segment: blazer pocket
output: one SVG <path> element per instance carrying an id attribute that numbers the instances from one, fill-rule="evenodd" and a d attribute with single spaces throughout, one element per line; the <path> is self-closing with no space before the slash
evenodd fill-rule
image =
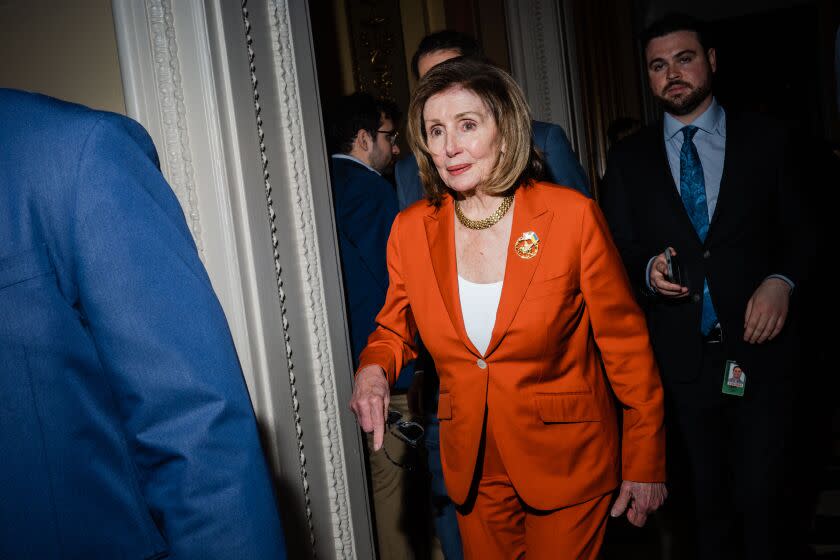
<path id="1" fill-rule="evenodd" d="M 566 292 L 576 288 L 571 282 L 570 270 L 567 270 L 561 274 L 545 280 L 532 282 L 526 293 L 525 299 L 533 299 L 555 294 Z"/>
<path id="2" fill-rule="evenodd" d="M 51 273 L 52 268 L 45 243 L 33 248 L 5 257 L 0 258 L 0 289 L 28 280 L 35 277 Z"/>
<path id="3" fill-rule="evenodd" d="M 452 412 L 451 397 L 449 393 L 442 393 L 439 395 L 438 406 L 438 411 L 437 415 L 439 420 L 451 420 L 452 416 Z"/>
<path id="4" fill-rule="evenodd" d="M 546 423 L 601 422 L 602 413 L 594 396 L 589 389 L 582 389 L 578 391 L 573 391 L 561 393 L 538 393 L 536 397 L 536 407 L 539 418 Z"/>

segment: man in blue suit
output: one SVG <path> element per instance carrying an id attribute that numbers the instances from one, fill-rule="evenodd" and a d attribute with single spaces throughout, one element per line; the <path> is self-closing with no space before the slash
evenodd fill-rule
<path id="1" fill-rule="evenodd" d="M 439 427 L 436 415 L 437 401 L 437 385 L 434 365 L 427 353 L 421 350 L 417 368 L 424 371 L 423 388 L 427 403 L 427 423 L 425 441 L 428 453 L 428 465 L 432 476 L 431 489 L 434 511 L 435 530 L 447 560 L 460 560 L 463 556 L 455 509 L 447 494 L 443 479 L 439 447 Z M 590 197 L 587 179 L 563 129 L 558 125 L 532 120 L 533 141 L 545 158 L 547 175 L 546 180 L 578 190 Z M 481 49 L 472 37 L 456 31 L 445 30 L 428 35 L 422 39 L 412 59 L 412 71 L 416 79 L 421 78 L 434 66 L 446 60 L 460 56 L 483 57 Z M 395 172 L 399 205 L 401 210 L 425 197 L 417 163 L 412 153 L 396 163 Z"/>
<path id="2" fill-rule="evenodd" d="M 162 558 L 185 559 L 285 558 L 284 540 L 249 398 L 226 321 L 198 255 L 178 202 L 159 171 L 155 148 L 143 128 L 131 119 L 28 93 L 0 89 L 0 450 L 0 558 Z"/>
<path id="3" fill-rule="evenodd" d="M 540 149 L 545 159 L 547 171 L 546 180 L 561 185 L 571 187 L 589 196 L 588 181 L 563 129 L 558 125 L 534 120 L 532 126 L 534 143 Z M 412 71 L 416 79 L 422 78 L 429 69 L 444 61 L 459 56 L 482 57 L 483 53 L 477 43 L 472 37 L 456 31 L 446 30 L 428 35 L 422 39 L 412 59 Z M 414 155 L 410 154 L 397 162 L 395 170 L 400 210 L 425 196 L 419 177 L 417 164 Z"/>
<path id="4" fill-rule="evenodd" d="M 356 93 L 337 100 L 329 115 L 327 123 L 327 138 L 331 154 L 331 176 L 354 368 L 358 367 L 359 357 L 376 325 L 375 319 L 384 303 L 389 281 L 386 259 L 386 247 L 392 224 L 398 211 L 397 198 L 392 185 L 381 174 L 389 168 L 399 149 L 396 143 L 399 111 L 393 103 L 377 100 L 367 93 Z M 422 519 L 415 519 L 420 510 L 406 501 L 410 479 L 407 444 L 397 438 L 395 434 L 385 437 L 384 450 L 374 453 L 369 437 L 368 452 L 379 555 L 382 560 L 411 559 L 423 539 L 422 528 L 426 526 Z M 401 372 L 397 383 L 392 389 L 389 408 L 398 412 L 404 417 L 409 417 L 408 392 L 414 377 L 414 362 L 410 362 Z"/>
<path id="5" fill-rule="evenodd" d="M 375 329 L 375 318 L 383 305 L 388 285 L 388 273 L 386 263 L 386 246 L 392 223 L 398 211 L 394 187 L 381 175 L 392 163 L 394 156 L 399 154 L 399 148 L 396 144 L 398 113 L 396 106 L 376 100 L 368 93 L 356 93 L 339 99 L 329 112 L 327 124 L 327 139 L 331 154 L 331 174 L 336 218 L 353 356 L 355 366 L 371 332 Z"/>

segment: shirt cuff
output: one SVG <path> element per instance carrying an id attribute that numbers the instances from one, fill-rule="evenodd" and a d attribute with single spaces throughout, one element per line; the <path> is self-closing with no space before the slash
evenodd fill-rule
<path id="1" fill-rule="evenodd" d="M 654 294 L 658 293 L 656 289 L 650 284 L 650 274 L 652 266 L 654 261 L 658 255 L 651 258 L 648 262 L 645 273 L 645 284 L 650 292 Z"/>
<path id="2" fill-rule="evenodd" d="M 764 279 L 776 278 L 782 280 L 787 283 L 790 287 L 790 291 L 792 292 L 795 288 L 795 284 L 792 280 L 785 276 L 780 274 L 772 274 L 768 276 Z"/>

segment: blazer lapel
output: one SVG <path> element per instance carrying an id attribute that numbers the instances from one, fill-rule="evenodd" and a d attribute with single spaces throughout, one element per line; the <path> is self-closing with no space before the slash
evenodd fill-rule
<path id="1" fill-rule="evenodd" d="M 520 187 L 516 192 L 513 221 L 508 247 L 502 291 L 493 332 L 485 356 L 489 356 L 498 346 L 508 329 L 521 303 L 541 259 L 547 248 L 545 243 L 547 239 L 553 215 L 542 203 L 535 190 L 528 187 Z M 526 232 L 534 232 L 541 241 L 536 255 L 529 260 L 517 255 L 514 248 L 519 237 Z"/>
<path id="2" fill-rule="evenodd" d="M 469 339 L 465 329 L 460 303 L 454 234 L 454 209 L 451 196 L 446 196 L 440 207 L 424 218 L 424 224 L 433 268 L 441 296 L 448 313 L 451 322 L 459 337 L 470 352 L 477 356 L 481 355 Z"/>

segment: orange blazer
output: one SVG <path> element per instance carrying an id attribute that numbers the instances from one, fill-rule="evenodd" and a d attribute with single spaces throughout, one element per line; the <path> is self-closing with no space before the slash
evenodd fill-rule
<path id="1" fill-rule="evenodd" d="M 438 209 L 421 200 L 399 214 L 393 225 L 387 251 L 390 282 L 385 303 L 359 362 L 382 366 L 392 386 L 401 367 L 415 356 L 414 341 L 417 330 L 434 359 L 440 380 L 439 415 L 442 465 L 447 489 L 453 502 L 464 503 L 473 478 L 486 408 L 493 419 L 494 435 L 507 472 L 518 493 L 529 506 L 546 511 L 585 501 L 616 489 L 621 479 L 646 482 L 665 481 L 665 444 L 663 421 L 663 393 L 643 314 L 634 299 L 622 262 L 597 204 L 572 189 L 542 183 L 516 190 L 512 230 L 501 296 L 490 344 L 484 356 L 476 350 L 465 331 L 459 297 L 454 239 L 454 205 L 448 196 Z M 520 258 L 514 250 L 515 241 L 525 232 L 535 232 L 539 239 L 537 254 L 531 259 Z M 620 434 L 613 392 L 621 404 L 624 432 Z"/>

